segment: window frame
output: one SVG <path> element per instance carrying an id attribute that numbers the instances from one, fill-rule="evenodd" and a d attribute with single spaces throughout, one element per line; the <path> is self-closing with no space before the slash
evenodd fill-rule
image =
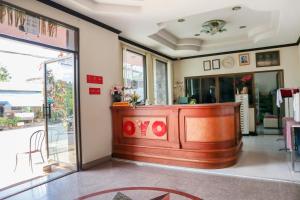
<path id="1" fill-rule="evenodd" d="M 154 58 L 155 62 L 155 72 L 156 70 L 157 62 L 159 62 L 165 64 L 166 68 L 165 66 L 165 71 L 166 85 L 165 83 L 166 91 L 166 104 L 164 105 L 168 105 L 169 103 L 169 90 L 168 85 L 169 81 L 168 74 L 168 62 L 163 61 L 160 59 Z M 155 104 L 157 104 L 156 100 L 155 96 L 156 97 L 155 87 L 154 86 L 155 86 L 155 82 L 154 81 L 153 85 L 154 88 L 153 87 L 154 92 Z M 156 75 L 157 74 L 153 74 L 155 78 Z"/>
<path id="2" fill-rule="evenodd" d="M 143 60 L 143 74 L 144 90 L 144 97 L 143 101 L 145 102 L 148 97 L 148 91 L 147 93 L 148 89 L 147 80 L 148 80 L 147 73 L 147 68 L 146 55 L 143 54 L 138 52 L 131 49 L 126 48 L 125 51 L 127 54 L 127 51 L 137 55 L 142 56 Z M 122 69 L 123 67 L 123 83 L 124 81 L 124 67 L 125 63 L 123 58 L 123 65 Z M 123 50 L 123 54 L 124 54 L 124 52 Z M 124 58 L 124 55 L 123 56 L 123 57 Z"/>

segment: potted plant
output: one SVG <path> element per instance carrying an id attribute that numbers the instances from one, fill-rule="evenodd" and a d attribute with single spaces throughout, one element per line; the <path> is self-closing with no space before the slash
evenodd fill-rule
<path id="1" fill-rule="evenodd" d="M 133 94 L 131 94 L 129 95 L 130 99 L 129 97 L 129 103 L 135 108 L 137 104 L 141 103 L 138 101 L 140 97 L 134 90 Z"/>
<path id="2" fill-rule="evenodd" d="M 124 94 L 124 89 L 126 89 L 122 86 L 118 85 L 114 86 L 113 86 L 110 91 L 112 96 L 112 101 L 115 102 L 121 102 L 122 100 L 122 98 Z"/>
<path id="3" fill-rule="evenodd" d="M 5 128 L 6 122 L 5 118 L 1 117 L 0 118 L 0 131 L 1 131 Z"/>
<path id="4" fill-rule="evenodd" d="M 237 92 L 241 94 L 248 94 L 248 87 L 249 87 L 252 80 L 252 75 L 248 74 L 246 76 L 245 74 L 242 78 L 237 81 L 237 87 L 238 91 Z"/>

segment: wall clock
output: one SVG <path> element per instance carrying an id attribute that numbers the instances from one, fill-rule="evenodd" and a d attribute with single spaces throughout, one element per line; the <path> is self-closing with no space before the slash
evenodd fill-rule
<path id="1" fill-rule="evenodd" d="M 222 66 L 225 68 L 233 68 L 235 63 L 234 58 L 230 56 L 226 56 L 222 61 Z"/>

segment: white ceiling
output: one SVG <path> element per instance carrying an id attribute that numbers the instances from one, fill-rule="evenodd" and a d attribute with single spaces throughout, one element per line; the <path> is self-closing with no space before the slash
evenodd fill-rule
<path id="1" fill-rule="evenodd" d="M 122 31 L 121 36 L 175 58 L 189 56 L 228 51 L 293 43 L 297 41 L 300 35 L 300 0 L 192 0 L 52 0 L 58 3 L 104 23 Z M 220 19 L 227 21 L 225 27 L 227 31 L 222 33 L 218 33 L 212 36 L 202 32 L 199 36 L 193 36 L 197 33 L 200 33 L 202 24 L 207 20 Z M 242 10 L 236 11 L 231 9 L 235 6 L 241 6 Z M 180 18 L 184 18 L 185 22 L 179 23 L 176 21 Z M 238 28 L 245 25 L 245 29 Z"/>

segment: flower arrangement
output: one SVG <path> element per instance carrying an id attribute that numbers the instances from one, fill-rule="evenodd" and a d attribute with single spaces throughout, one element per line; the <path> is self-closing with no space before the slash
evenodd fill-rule
<path id="1" fill-rule="evenodd" d="M 251 74 L 246 74 L 248 75 L 245 75 L 238 80 L 236 81 L 237 91 L 238 95 L 239 93 L 243 94 L 247 94 L 248 92 L 248 87 L 250 87 L 251 82 L 253 78 Z"/>
<path id="2" fill-rule="evenodd" d="M 110 91 L 111 94 L 113 99 L 113 102 L 121 102 L 122 100 L 123 94 L 124 96 L 124 89 L 126 88 L 120 85 L 116 85 L 112 87 Z"/>
<path id="3" fill-rule="evenodd" d="M 134 90 L 133 94 L 129 94 L 129 104 L 130 102 L 132 106 L 135 107 L 139 102 L 138 101 L 140 97 Z"/>

